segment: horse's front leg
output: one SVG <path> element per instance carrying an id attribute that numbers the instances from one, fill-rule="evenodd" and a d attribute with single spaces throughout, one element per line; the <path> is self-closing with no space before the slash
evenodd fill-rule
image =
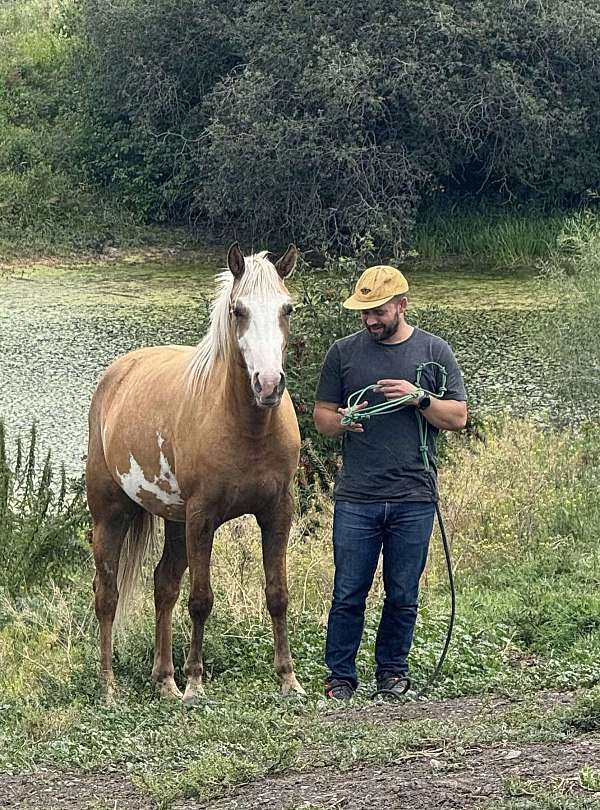
<path id="1" fill-rule="evenodd" d="M 287 547 L 293 512 L 293 499 L 290 493 L 286 492 L 280 501 L 273 503 L 267 511 L 256 515 L 262 534 L 262 550 L 265 575 L 265 591 L 268 610 L 272 621 L 274 641 L 274 667 L 281 680 L 281 694 L 286 695 L 291 693 L 306 694 L 295 676 L 288 638 L 287 619 L 288 596 L 286 562 Z"/>
<path id="2" fill-rule="evenodd" d="M 205 624 L 213 606 L 213 594 L 210 582 L 210 562 L 214 531 L 214 522 L 205 515 L 189 508 L 186 523 L 186 542 L 190 579 L 190 593 L 188 605 L 192 624 L 190 650 L 184 667 L 187 683 L 182 702 L 191 707 L 201 701 L 204 694 L 202 679 L 203 674 L 202 647 Z"/>

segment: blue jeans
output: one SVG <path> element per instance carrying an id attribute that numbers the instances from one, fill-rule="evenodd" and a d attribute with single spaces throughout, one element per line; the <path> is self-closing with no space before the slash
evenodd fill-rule
<path id="1" fill-rule="evenodd" d="M 372 584 L 380 553 L 383 548 L 383 575 L 385 598 L 376 640 L 376 676 L 378 680 L 388 674 L 399 674 L 408 672 L 407 659 L 411 647 L 417 612 L 419 581 L 425 567 L 436 506 L 433 502 L 367 503 L 336 501 L 334 514 L 333 537 L 335 572 L 333 599 L 328 622 L 325 659 L 330 672 L 329 679 L 344 679 L 356 687 L 358 683 L 355 662 L 363 630 L 366 599 Z"/>

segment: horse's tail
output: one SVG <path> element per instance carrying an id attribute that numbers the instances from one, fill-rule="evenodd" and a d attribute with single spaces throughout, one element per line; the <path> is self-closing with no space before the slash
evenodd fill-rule
<path id="1" fill-rule="evenodd" d="M 118 625 L 123 623 L 135 592 L 139 583 L 145 562 L 158 546 L 158 533 L 159 523 L 158 518 L 146 511 L 141 509 L 132 522 L 124 540 L 120 555 L 117 585 L 119 595 L 114 623 Z"/>

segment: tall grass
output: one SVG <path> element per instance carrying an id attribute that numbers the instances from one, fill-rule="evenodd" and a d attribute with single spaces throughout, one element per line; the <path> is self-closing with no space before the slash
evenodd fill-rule
<path id="1" fill-rule="evenodd" d="M 546 319 L 541 323 L 542 339 L 550 362 L 559 364 L 566 370 L 558 384 L 560 394 L 568 399 L 586 401 L 591 419 L 600 420 L 600 229 L 597 217 L 590 212 L 584 212 L 580 217 L 572 219 L 562 232 L 555 255 L 540 263 L 541 281 L 546 291 L 550 290 L 554 294 L 555 306 L 546 313 Z"/>
<path id="2" fill-rule="evenodd" d="M 451 443 L 441 479 L 443 509 L 452 543 L 460 599 L 459 625 L 444 688 L 453 692 L 470 691 L 507 680 L 514 662 L 533 653 L 540 658 L 536 677 L 545 683 L 557 677 L 557 665 L 589 679 L 600 644 L 600 558 L 594 529 L 600 521 L 600 505 L 596 496 L 600 482 L 600 432 L 593 425 L 580 436 L 554 432 L 513 420 L 488 428 L 485 441 L 457 438 Z M 91 566 L 82 538 L 83 526 L 79 498 L 49 500 L 47 483 L 26 484 L 28 476 L 21 471 L 18 486 L 11 482 L 13 502 L 29 504 L 21 516 L 4 517 L 0 533 L 3 541 L 1 573 L 19 596 L 21 608 L 13 610 L 8 596 L 2 608 L 5 644 L 13 661 L 20 638 L 39 651 L 39 661 L 61 658 L 55 646 L 73 649 L 72 634 L 81 637 L 75 665 L 67 667 L 65 679 L 95 681 L 95 646 L 92 617 Z M 207 634 L 207 666 L 214 676 L 225 680 L 236 673 L 252 680 L 272 679 L 270 622 L 265 602 L 260 537 L 254 518 L 244 517 L 223 526 L 217 533 L 213 557 L 215 609 Z M 302 676 L 315 686 L 323 676 L 322 649 L 324 627 L 331 598 L 332 568 L 331 539 L 332 504 L 328 493 L 316 490 L 306 511 L 295 519 L 290 538 L 288 561 L 292 637 Z M 422 592 L 423 607 L 412 664 L 418 677 L 425 677 L 439 651 L 447 609 L 446 579 L 440 547 L 435 537 Z M 150 569 L 147 584 L 138 599 L 131 625 L 123 630 L 117 645 L 117 668 L 122 680 L 143 689 L 147 685 L 152 661 L 153 619 Z M 369 601 L 368 621 L 359 665 L 368 673 L 372 665 L 372 646 L 383 589 L 379 575 Z M 175 612 L 175 645 L 178 667 L 182 666 L 190 631 L 185 592 Z M 8 681 L 17 676 L 9 665 L 0 676 Z M 56 582 L 62 585 L 64 598 L 57 599 Z M 485 642 L 480 648 L 473 640 L 477 632 Z M 28 612 L 46 618 L 24 620 Z"/>
<path id="3" fill-rule="evenodd" d="M 546 213 L 534 210 L 507 208 L 501 209 L 462 209 L 458 208 L 424 214 L 417 224 L 410 246 L 422 258 L 437 259 L 450 256 L 483 258 L 510 265 L 519 264 L 530 264 L 536 259 L 572 253 L 574 236 L 583 230 L 600 233 L 600 215 L 587 210 Z"/>

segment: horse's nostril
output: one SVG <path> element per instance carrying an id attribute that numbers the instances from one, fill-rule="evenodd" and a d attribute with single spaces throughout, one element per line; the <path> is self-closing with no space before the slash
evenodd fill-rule
<path id="1" fill-rule="evenodd" d="M 253 376 L 253 388 L 256 393 L 260 394 L 262 391 L 262 386 L 259 381 L 259 373 L 255 372 Z"/>

